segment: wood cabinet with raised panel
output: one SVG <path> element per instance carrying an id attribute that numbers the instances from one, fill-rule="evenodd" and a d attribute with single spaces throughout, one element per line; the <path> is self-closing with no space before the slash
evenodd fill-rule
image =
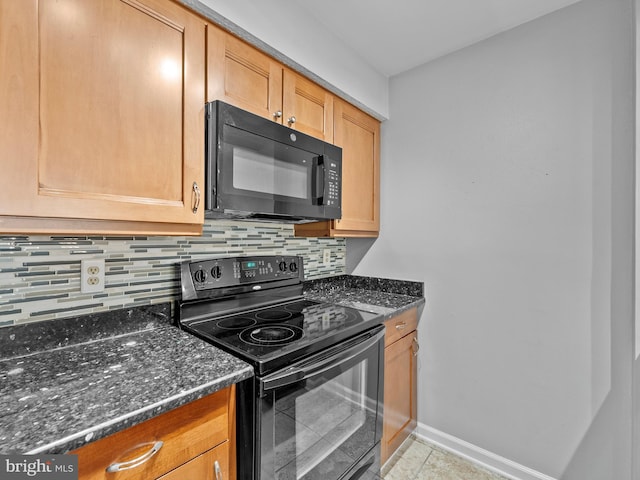
<path id="1" fill-rule="evenodd" d="M 231 478 L 229 474 L 229 448 L 228 441 L 202 454 L 183 465 L 160 477 L 158 480 L 227 480 Z"/>
<path id="2" fill-rule="evenodd" d="M 78 455 L 79 480 L 110 480 L 157 479 L 170 480 L 188 478 L 208 480 L 227 480 L 236 478 L 234 438 L 235 404 L 235 386 L 231 386 L 217 392 L 119 432 L 86 445 L 72 452 Z"/>
<path id="3" fill-rule="evenodd" d="M 266 54 L 223 30 L 209 24 L 207 35 L 207 101 L 220 100 L 329 142 L 333 142 L 333 95 L 323 88 L 289 69 Z"/>
<path id="4" fill-rule="evenodd" d="M 295 232 L 297 236 L 342 237 L 378 237 L 380 225 L 379 213 L 380 197 L 379 187 L 380 153 L 380 122 L 348 103 L 340 99 L 334 99 L 334 143 L 342 148 L 343 153 L 342 164 L 343 183 L 342 188 L 342 219 L 296 225 Z"/>
<path id="5" fill-rule="evenodd" d="M 381 449 L 381 461 L 383 465 L 417 426 L 417 352 L 419 347 L 417 337 L 417 309 L 413 308 L 387 320 L 385 324 L 386 329 L 385 338 L 385 356 L 383 433 Z"/>
<path id="6" fill-rule="evenodd" d="M 202 19 L 173 2 L 165 0 L 69 0 L 47 1 L 26 0 L 18 2 L 0 2 L 0 162 L 4 170 L 0 178 L 0 232 L 73 232 L 199 234 L 204 220 L 202 207 L 195 209 L 204 179 L 203 153 L 205 54 L 205 24 Z"/>
<path id="7" fill-rule="evenodd" d="M 286 68 L 283 74 L 283 124 L 307 134 L 324 140 L 330 143 L 334 142 L 334 97 L 328 91 L 300 75 Z"/>
<path id="8" fill-rule="evenodd" d="M 282 94 L 283 68 L 281 64 L 262 52 L 214 25 L 207 25 L 207 101 L 220 100 L 266 118 L 274 120 L 278 119 L 277 112 L 282 112 Z"/>

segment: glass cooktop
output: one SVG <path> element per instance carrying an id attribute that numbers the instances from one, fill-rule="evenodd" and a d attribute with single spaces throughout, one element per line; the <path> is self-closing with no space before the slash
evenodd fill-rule
<path id="1" fill-rule="evenodd" d="M 199 321 L 183 325 L 186 329 L 215 345 L 241 358 L 254 366 L 257 374 L 263 374 L 286 365 L 293 361 L 331 346 L 356 334 L 375 326 L 378 322 L 372 322 L 380 315 L 343 306 L 306 300 L 297 300 L 292 302 Z"/>

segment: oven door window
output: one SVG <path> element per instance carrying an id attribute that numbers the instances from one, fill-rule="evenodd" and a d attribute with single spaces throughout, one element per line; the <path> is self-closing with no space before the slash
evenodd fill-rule
<path id="1" fill-rule="evenodd" d="M 331 480 L 338 479 L 372 449 L 380 437 L 379 374 L 380 370 L 377 349 L 373 349 L 376 355 L 363 355 L 291 384 L 278 388 L 271 392 L 260 402 L 262 420 L 260 469 L 262 479 L 272 478 L 280 480 L 299 479 L 309 480 L 314 479 Z"/>

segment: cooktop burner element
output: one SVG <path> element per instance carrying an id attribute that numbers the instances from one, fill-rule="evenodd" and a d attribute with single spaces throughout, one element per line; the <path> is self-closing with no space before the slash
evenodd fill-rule
<path id="1" fill-rule="evenodd" d="M 179 311 L 179 322 L 181 327 L 190 332 L 252 364 L 259 375 L 275 370 L 303 357 L 324 349 L 374 326 L 372 322 L 379 315 L 343 306 L 303 299 L 302 282 L 303 276 L 302 259 L 297 257 L 261 256 L 217 259 L 182 263 L 181 268 L 183 294 Z M 217 273 L 215 280 L 211 272 Z"/>
<path id="2" fill-rule="evenodd" d="M 267 345 L 271 346 L 282 345 L 293 342 L 301 338 L 304 334 L 301 328 L 281 325 L 273 325 L 246 329 L 241 332 L 239 336 L 242 341 L 254 345 Z"/>
<path id="3" fill-rule="evenodd" d="M 262 312 L 256 312 L 256 318 L 267 321 L 280 321 L 285 320 L 292 317 L 292 313 L 287 311 L 281 310 L 269 310 Z"/>
<path id="4" fill-rule="evenodd" d="M 252 326 L 256 324 L 256 320 L 248 317 L 234 317 L 232 318 L 228 318 L 217 322 L 217 327 L 224 329 L 244 329 L 248 327 Z"/>

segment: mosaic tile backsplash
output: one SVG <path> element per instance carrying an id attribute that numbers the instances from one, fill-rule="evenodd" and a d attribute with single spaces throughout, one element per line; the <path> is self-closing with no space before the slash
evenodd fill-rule
<path id="1" fill-rule="evenodd" d="M 0 236 L 0 327 L 23 323 L 69 317 L 134 306 L 159 303 L 176 300 L 179 295 L 179 277 L 177 264 L 184 260 L 222 256 L 284 254 L 299 255 L 304 258 L 306 280 L 346 273 L 346 243 L 344 239 L 310 238 L 294 238 L 293 225 L 206 220 L 201 237 L 120 237 L 84 236 Z M 82 259 L 105 258 L 105 290 L 98 293 L 85 294 L 80 292 L 80 263 Z M 324 249 L 331 249 L 330 262 L 322 264 Z"/>

